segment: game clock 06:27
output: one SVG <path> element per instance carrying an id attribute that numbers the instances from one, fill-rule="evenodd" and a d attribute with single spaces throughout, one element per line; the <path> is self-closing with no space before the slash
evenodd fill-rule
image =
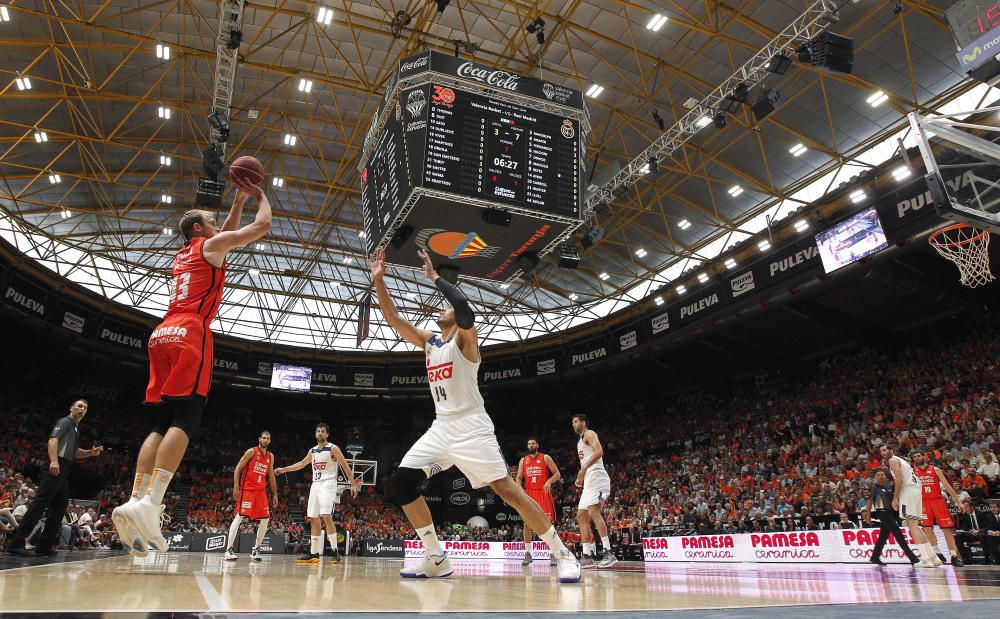
<path id="1" fill-rule="evenodd" d="M 548 213 L 578 218 L 580 212 L 579 123 L 575 120 L 439 85 L 432 85 L 428 115 L 427 144 L 423 186 Z"/>

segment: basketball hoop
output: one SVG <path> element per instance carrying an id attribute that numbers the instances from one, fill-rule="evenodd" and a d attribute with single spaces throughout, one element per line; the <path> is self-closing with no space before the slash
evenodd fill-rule
<path id="1" fill-rule="evenodd" d="M 988 250 L 990 235 L 989 230 L 981 230 L 965 223 L 958 223 L 946 227 L 933 233 L 928 240 L 929 244 L 942 256 L 956 265 L 960 272 L 960 284 L 973 288 L 992 282 L 995 278 L 990 270 Z"/>

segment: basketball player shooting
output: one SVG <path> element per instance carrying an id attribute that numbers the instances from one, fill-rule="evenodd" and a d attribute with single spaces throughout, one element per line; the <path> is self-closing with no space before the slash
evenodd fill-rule
<path id="1" fill-rule="evenodd" d="M 378 249 L 371 263 L 372 275 L 381 311 L 387 323 L 405 340 L 424 351 L 429 384 L 436 411 L 435 421 L 425 434 L 411 447 L 390 479 L 392 493 L 427 549 L 424 560 L 415 567 L 402 569 L 399 574 L 405 578 L 432 578 L 449 576 L 454 570 L 436 535 L 430 511 L 420 491 L 420 485 L 430 476 L 454 465 L 466 476 L 475 490 L 488 485 L 498 496 L 518 511 L 526 525 L 539 532 L 558 562 L 558 573 L 560 582 L 578 582 L 581 573 L 578 561 L 564 546 L 543 511 L 510 476 L 478 387 L 477 378 L 480 360 L 474 314 L 464 294 L 436 273 L 427 254 L 420 251 L 425 276 L 432 281 L 451 306 L 440 312 L 437 321 L 441 335 L 415 327 L 398 313 L 384 282 L 385 266 L 384 249 Z"/>
<path id="2" fill-rule="evenodd" d="M 188 210 L 178 224 L 185 243 L 174 258 L 168 310 L 163 320 L 153 331 L 148 342 L 149 374 L 145 403 L 154 407 L 154 423 L 139 452 L 131 500 L 113 510 L 112 517 L 120 538 L 134 556 L 145 556 L 150 549 L 165 553 L 169 547 L 161 532 L 162 501 L 167 488 L 183 457 L 191 436 L 198 429 L 211 383 L 214 354 L 213 337 L 209 326 L 216 314 L 222 299 L 228 252 L 262 238 L 270 230 L 272 218 L 270 205 L 262 190 L 247 180 L 250 176 L 230 170 L 238 189 L 229 213 L 221 228 L 210 211 Z M 258 211 L 253 222 L 240 228 L 243 205 L 251 198 L 258 202 Z M 254 160 L 257 169 L 252 181 L 263 181 L 263 168 Z"/>
<path id="3" fill-rule="evenodd" d="M 600 511 L 602 504 L 609 498 L 611 490 L 610 478 L 603 464 L 603 448 L 596 432 L 589 429 L 589 418 L 583 414 L 577 414 L 572 417 L 572 428 L 579 437 L 577 450 L 581 466 L 575 482 L 576 487 L 582 488 L 577 517 L 583 548 L 583 558 L 580 564 L 585 568 L 595 567 L 596 547 L 591 529 L 591 521 L 596 527 L 601 539 L 604 555 L 596 565 L 599 568 L 607 568 L 616 564 L 617 560 L 610 547 L 610 541 L 607 526 Z"/>
<path id="4" fill-rule="evenodd" d="M 521 486 L 523 481 L 526 493 L 544 512 L 550 523 L 556 523 L 556 513 L 554 501 L 551 492 L 552 485 L 561 479 L 561 473 L 552 458 L 546 454 L 539 453 L 539 444 L 536 438 L 529 438 L 527 442 L 528 453 L 519 461 L 516 477 L 517 486 Z M 529 565 L 533 559 L 531 553 L 532 530 L 526 523 L 523 527 L 525 547 L 525 555 L 521 565 Z M 557 563 L 554 556 L 550 559 L 553 565 Z"/>
<path id="5" fill-rule="evenodd" d="M 942 565 L 928 539 L 920 528 L 920 523 L 923 519 L 922 490 L 920 483 L 917 479 L 910 464 L 904 459 L 894 453 L 894 449 L 888 445 L 884 444 L 879 447 L 883 462 L 887 461 L 894 481 L 895 490 L 892 505 L 893 509 L 898 511 L 900 516 L 908 526 L 914 543 L 919 549 L 921 553 L 921 561 L 913 566 L 919 568 L 932 568 Z"/>
<path id="6" fill-rule="evenodd" d="M 253 561 L 261 561 L 260 546 L 267 531 L 269 520 L 269 506 L 266 491 L 268 484 L 276 504 L 278 499 L 276 478 L 273 466 L 274 456 L 269 450 L 272 435 L 267 431 L 262 431 L 258 439 L 258 446 L 246 450 L 234 470 L 234 478 L 233 497 L 236 502 L 236 514 L 229 530 L 226 553 L 224 557 L 225 561 L 235 561 L 238 557 L 233 548 L 243 517 L 259 521 L 256 534 L 256 540 L 250 554 Z"/>
<path id="7" fill-rule="evenodd" d="M 310 520 L 311 534 L 311 543 L 310 552 L 299 558 L 297 562 L 305 564 L 320 564 L 323 551 L 323 527 L 325 526 L 327 537 L 333 552 L 333 561 L 339 563 L 335 528 L 332 519 L 337 489 L 337 477 L 335 461 L 340 467 L 351 486 L 352 496 L 357 496 L 362 480 L 354 478 L 353 472 L 339 447 L 329 442 L 329 425 L 320 422 L 315 429 L 316 446 L 312 448 L 301 461 L 286 467 L 281 467 L 275 470 L 276 475 L 301 469 L 312 463 L 312 480 L 307 506 L 307 516 Z"/>

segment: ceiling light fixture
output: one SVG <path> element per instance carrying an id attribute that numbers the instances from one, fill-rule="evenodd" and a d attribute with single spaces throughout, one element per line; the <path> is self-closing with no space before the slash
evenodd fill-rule
<path id="1" fill-rule="evenodd" d="M 912 173 L 908 167 L 904 165 L 896 168 L 892 171 L 892 175 L 897 182 L 900 182 L 910 177 Z"/>
<path id="2" fill-rule="evenodd" d="M 687 291 L 686 287 L 682 284 L 683 285 L 678 285 L 675 289 L 678 294 L 681 295 L 685 294 Z"/>
<path id="3" fill-rule="evenodd" d="M 15 79 L 16 86 L 19 91 L 30 90 L 32 87 L 31 81 L 28 77 L 19 75 Z"/>
<path id="4" fill-rule="evenodd" d="M 798 157 L 804 153 L 808 150 L 802 143 L 797 143 L 790 148 L 789 151 L 794 157 Z"/>
<path id="5" fill-rule="evenodd" d="M 299 91 L 307 94 L 311 92 L 313 85 L 313 81 L 310 79 L 304 77 L 299 79 L 298 88 Z"/>
<path id="6" fill-rule="evenodd" d="M 729 195 L 733 197 L 737 197 L 745 191 L 740 185 L 733 185 L 728 191 Z"/>
<path id="7" fill-rule="evenodd" d="M 172 196 L 165 193 L 161 195 L 161 202 L 167 204 L 171 204 L 172 202 Z"/>
<path id="8" fill-rule="evenodd" d="M 867 197 L 866 192 L 862 189 L 858 189 L 851 193 L 848 197 L 855 203 L 860 203 L 864 201 Z"/>
<path id="9" fill-rule="evenodd" d="M 280 177 L 276 176 L 272 178 L 272 186 L 277 187 L 283 187 L 284 183 L 284 181 L 282 177 Z"/>
<path id="10" fill-rule="evenodd" d="M 711 117 L 704 115 L 695 121 L 696 125 L 700 128 L 706 127 L 713 122 Z"/>
<path id="11" fill-rule="evenodd" d="M 657 306 L 663 305 L 664 301 L 662 297 L 658 296 L 654 298 L 654 300 Z"/>
<path id="12" fill-rule="evenodd" d="M 573 293 L 572 292 L 569 296 L 569 299 L 574 301 L 578 299 L 578 298 L 577 294 Z"/>
<path id="13" fill-rule="evenodd" d="M 6 22 L 10 21 L 10 16 L 8 10 L 6 6 L 0 6 L 0 21 Z"/>
<path id="14" fill-rule="evenodd" d="M 658 13 L 654 15 L 646 25 L 647 29 L 656 32 L 660 30 L 664 24 L 668 21 L 668 17 Z"/>
<path id="15" fill-rule="evenodd" d="M 709 276 L 705 273 L 700 273 L 697 277 L 698 281 L 703 284 L 707 282 L 709 280 Z"/>
<path id="16" fill-rule="evenodd" d="M 873 94 L 866 99 L 867 103 L 873 107 L 878 107 L 889 99 L 888 95 L 881 90 L 879 90 Z"/>
<path id="17" fill-rule="evenodd" d="M 586 96 L 593 98 L 597 98 L 603 91 L 604 87 L 597 84 L 593 84 L 586 92 Z"/>
<path id="18" fill-rule="evenodd" d="M 164 60 L 169 60 L 171 53 L 171 48 L 167 45 L 158 43 L 156 46 L 156 54 L 157 58 Z"/>
<path id="19" fill-rule="evenodd" d="M 800 233 L 805 231 L 809 229 L 809 225 L 807 221 L 803 219 L 799 219 L 801 220 L 796 221 L 794 225 L 795 230 Z"/>
<path id="20" fill-rule="evenodd" d="M 169 227 L 164 227 L 162 230 L 163 235 L 170 236 L 174 235 L 173 234 L 173 229 Z"/>
<path id="21" fill-rule="evenodd" d="M 640 249 L 635 250 L 634 254 L 638 257 L 641 258 L 646 256 L 648 252 L 643 248 L 638 248 Z"/>
<path id="22" fill-rule="evenodd" d="M 771 245 L 769 241 L 765 239 L 757 243 L 758 249 L 762 252 L 766 251 L 771 248 Z"/>
<path id="23" fill-rule="evenodd" d="M 48 142 L 48 137 L 46 132 L 42 131 L 36 130 L 34 134 L 34 138 L 37 144 L 38 143 Z"/>
<path id="24" fill-rule="evenodd" d="M 171 109 L 162 105 L 158 107 L 158 114 L 159 118 L 167 120 L 171 119 Z"/>
<path id="25" fill-rule="evenodd" d="M 691 227 L 692 223 L 687 219 L 683 219 L 678 222 L 678 227 L 682 230 L 686 230 Z"/>
<path id="26" fill-rule="evenodd" d="M 297 143 L 297 138 L 294 134 L 286 133 L 284 136 L 284 144 L 288 146 L 293 146 Z"/>
<path id="27" fill-rule="evenodd" d="M 51 173 L 48 177 L 49 180 L 51 184 L 57 184 L 61 183 L 61 178 L 59 174 L 55 173 Z"/>
<path id="28" fill-rule="evenodd" d="M 731 270 L 735 268 L 737 265 L 736 259 L 732 258 L 728 258 L 724 263 L 727 269 Z"/>
<path id="29" fill-rule="evenodd" d="M 67 209 L 62 209 L 61 214 L 62 219 L 68 219 L 72 215 L 71 211 Z"/>
<path id="30" fill-rule="evenodd" d="M 171 166 L 172 161 L 170 156 L 169 156 L 162 154 L 160 156 L 160 165 L 168 167 Z"/>
<path id="31" fill-rule="evenodd" d="M 331 25 L 334 15 L 334 10 L 326 7 L 320 7 L 318 10 L 316 20 L 319 23 L 323 25 Z"/>
<path id="32" fill-rule="evenodd" d="M 609 274 L 605 272 L 602 272 L 599 276 L 599 278 L 603 281 L 605 281 L 609 279 Z"/>

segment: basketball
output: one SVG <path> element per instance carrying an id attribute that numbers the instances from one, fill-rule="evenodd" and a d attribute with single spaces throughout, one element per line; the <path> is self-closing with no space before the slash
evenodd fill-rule
<path id="1" fill-rule="evenodd" d="M 258 186 L 263 182 L 265 173 L 262 164 L 255 158 L 251 156 L 240 156 L 231 164 L 229 173 L 232 180 L 238 184 L 248 184 Z"/>

